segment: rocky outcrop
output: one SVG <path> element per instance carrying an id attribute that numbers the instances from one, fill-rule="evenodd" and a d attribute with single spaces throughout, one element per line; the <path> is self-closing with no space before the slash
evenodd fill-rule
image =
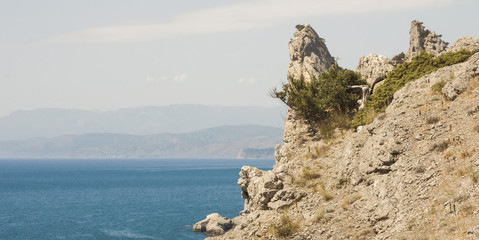
<path id="1" fill-rule="evenodd" d="M 197 232 L 201 232 L 205 234 L 205 235 L 214 236 L 222 235 L 223 234 L 227 231 L 234 227 L 234 224 L 232 220 L 225 217 L 223 217 L 219 214 L 217 213 L 213 213 L 211 214 L 210 214 L 203 220 L 194 224 L 193 227 L 193 231 Z"/>
<path id="2" fill-rule="evenodd" d="M 308 24 L 298 25 L 293 37 L 289 43 L 289 48 L 290 62 L 288 67 L 287 76 L 288 79 L 297 79 L 304 76 L 305 81 L 309 81 L 313 78 L 318 76 L 320 72 L 324 71 L 330 68 L 335 62 L 328 50 L 324 42 L 324 39 L 320 38 L 314 29 Z"/>
<path id="3" fill-rule="evenodd" d="M 301 131 L 307 132 L 307 125 L 294 125 L 304 129 L 288 128 L 290 139 L 275 149 L 276 162 L 272 171 L 264 171 L 251 167 L 242 167 L 239 182 L 245 200 L 245 210 L 233 220 L 235 227 L 215 239 L 285 239 L 274 231 L 284 226 L 283 216 L 289 216 L 289 222 L 300 225 L 297 230 L 289 233 L 288 239 L 309 239 L 313 240 L 332 239 L 415 239 L 420 237 L 435 239 L 477 239 L 479 216 L 479 117 L 479 52 L 465 62 L 442 68 L 408 84 L 395 93 L 391 104 L 369 124 L 356 131 L 337 132 L 336 139 L 325 141 L 302 135 Z M 441 92 L 434 90 L 440 83 L 446 83 Z"/>
<path id="4" fill-rule="evenodd" d="M 445 51 L 448 44 L 441 39 L 441 35 L 437 34 L 433 31 L 425 29 L 422 22 L 415 20 L 413 20 L 411 24 L 410 33 L 409 31 L 410 36 L 409 49 L 406 55 L 406 59 L 410 60 L 419 54 L 423 50 L 427 52 L 427 53 L 431 53 L 437 55 Z"/>
<path id="5" fill-rule="evenodd" d="M 290 60 L 287 72 L 287 77 L 288 81 L 302 77 L 303 77 L 305 81 L 310 81 L 324 71 L 330 68 L 335 62 L 331 56 L 324 42 L 324 39 L 320 38 L 314 29 L 308 24 L 298 25 L 293 37 L 289 43 L 289 50 Z M 284 143 L 296 143 L 304 140 L 302 139 L 311 137 L 311 131 L 307 123 L 303 120 L 297 117 L 293 109 L 288 109 L 286 120 L 285 119 Z"/>
<path id="6" fill-rule="evenodd" d="M 479 76 L 479 54 L 477 53 L 472 56 L 466 64 L 459 64 L 455 67 L 458 69 L 451 73 L 447 82 L 443 88 L 442 92 L 448 99 L 453 100 L 460 94 L 464 92 L 468 87 L 470 82 L 474 77 Z"/>
<path id="7" fill-rule="evenodd" d="M 243 213 L 247 213 L 259 210 L 274 210 L 283 208 L 291 205 L 291 204 L 305 196 L 305 192 L 299 192 L 296 190 L 291 188 L 285 189 L 284 186 L 281 174 L 278 174 L 278 171 L 262 171 L 254 167 L 244 166 L 239 173 L 240 177 L 238 183 L 242 191 L 242 196 L 245 200 L 245 203 Z"/>
<path id="8" fill-rule="evenodd" d="M 281 180 L 277 177 L 275 173 L 271 171 L 267 171 L 265 172 L 253 167 L 243 166 L 239 174 L 241 178 L 237 181 L 242 191 L 242 196 L 245 200 L 244 210 L 250 212 L 256 210 L 263 210 L 268 209 L 268 204 L 277 192 L 283 188 L 283 184 Z"/>
<path id="9" fill-rule="evenodd" d="M 374 91 L 374 89 L 378 83 L 385 79 L 387 73 L 393 69 L 394 69 L 394 66 L 390 59 L 382 55 L 379 55 L 372 53 L 369 55 L 360 57 L 356 70 L 367 82 L 371 86 L 371 90 Z"/>
<path id="10" fill-rule="evenodd" d="M 369 96 L 371 89 L 368 85 L 354 85 L 348 87 L 350 92 L 354 94 L 356 94 L 360 96 L 360 99 L 356 102 L 358 102 L 358 109 L 362 109 L 363 108 L 368 96 Z"/>
<path id="11" fill-rule="evenodd" d="M 467 36 L 463 36 L 455 41 L 446 51 L 447 52 L 456 52 L 461 50 L 464 49 L 475 52 L 478 51 L 479 51 L 479 38 L 475 37 Z"/>
<path id="12" fill-rule="evenodd" d="M 415 235 L 427 238 L 453 239 L 458 235 L 462 239 L 478 239 L 477 223 L 479 219 L 479 150 L 479 77 L 472 74 L 460 79 L 469 83 L 466 91 L 460 94 L 452 101 L 446 100 L 440 95 L 431 93 L 431 87 L 449 77 L 478 67 L 479 52 L 466 62 L 442 68 L 411 83 L 395 93 L 393 100 L 384 113 L 378 116 L 372 124 L 365 126 L 358 132 L 345 132 L 337 139 L 327 144 L 320 141 L 308 141 L 294 149 L 283 146 L 276 149 L 279 157 L 273 172 L 284 186 L 276 192 L 267 205 L 272 206 L 275 198 L 288 195 L 283 190 L 305 191 L 305 195 L 287 208 L 275 210 L 269 207 L 252 211 L 239 217 L 240 224 L 217 239 L 283 239 L 271 233 L 270 228 L 279 222 L 280 216 L 286 213 L 302 225 L 298 232 L 291 234 L 287 239 L 414 239 Z M 305 169 L 317 175 L 317 179 L 305 176 Z M 292 175 L 293 181 L 282 180 L 282 174 Z M 448 228 L 457 225 L 461 228 Z"/>

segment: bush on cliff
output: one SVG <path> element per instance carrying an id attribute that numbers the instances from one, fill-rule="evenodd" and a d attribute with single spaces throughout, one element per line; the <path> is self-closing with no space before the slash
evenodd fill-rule
<path id="1" fill-rule="evenodd" d="M 290 79 L 289 83 L 283 84 L 281 90 L 273 89 L 270 96 L 279 99 L 295 111 L 297 115 L 303 118 L 312 124 L 327 120 L 334 118 L 339 114 L 346 114 L 357 107 L 357 101 L 359 96 L 348 91 L 348 87 L 352 85 L 367 84 L 361 78 L 359 74 L 353 71 L 341 68 L 335 64 L 330 69 L 321 73 L 318 77 L 314 78 L 310 81 L 305 81 L 302 76 L 298 79 Z"/>
<path id="2" fill-rule="evenodd" d="M 425 75 L 433 72 L 440 68 L 463 62 L 473 55 L 473 52 L 464 50 L 452 53 L 446 53 L 436 57 L 432 54 L 427 53 L 423 51 L 409 62 L 404 63 L 388 73 L 384 83 L 376 89 L 373 95 L 369 96 L 364 106 L 354 117 L 350 124 L 351 127 L 357 127 L 371 123 L 374 119 L 369 116 L 371 113 L 376 114 L 383 112 L 393 99 L 394 93 L 410 82 L 418 79 Z"/>

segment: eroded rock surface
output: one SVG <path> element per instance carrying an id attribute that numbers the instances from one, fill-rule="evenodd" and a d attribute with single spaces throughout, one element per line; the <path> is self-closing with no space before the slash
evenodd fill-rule
<path id="1" fill-rule="evenodd" d="M 447 50 L 447 52 L 456 52 L 461 50 L 464 49 L 475 52 L 475 51 L 479 51 L 479 38 L 475 37 L 467 36 L 463 36 L 455 41 Z"/>
<path id="2" fill-rule="evenodd" d="M 245 200 L 244 210 L 249 212 L 257 210 L 263 210 L 268 209 L 268 204 L 277 192 L 283 188 L 283 183 L 274 172 L 270 171 L 262 171 L 254 167 L 244 166 L 241 170 L 239 174 L 241 178 L 237 181 L 242 191 L 242 196 Z"/>
<path id="3" fill-rule="evenodd" d="M 289 43 L 289 50 L 290 60 L 287 72 L 288 81 L 302 77 L 307 81 L 319 76 L 320 72 L 328 70 L 335 62 L 325 44 L 324 39 L 320 38 L 314 29 L 308 24 L 299 25 L 293 37 Z M 286 143 L 296 143 L 312 137 L 308 124 L 297 116 L 294 110 L 290 109 L 289 108 L 285 122 L 284 141 Z"/>
<path id="4" fill-rule="evenodd" d="M 324 39 L 320 38 L 314 29 L 309 24 L 300 25 L 298 26 L 303 26 L 298 28 L 293 37 L 289 43 L 289 48 L 290 62 L 288 67 L 287 76 L 288 79 L 297 79 L 303 76 L 305 81 L 309 81 L 313 78 L 318 76 L 320 72 L 324 71 L 330 68 L 335 62 L 331 56 L 324 42 Z"/>
<path id="5" fill-rule="evenodd" d="M 465 62 L 442 68 L 408 84 L 394 94 L 394 98 L 384 113 L 379 114 L 372 123 L 362 127 L 358 132 L 350 131 L 337 132 L 336 138 L 327 142 L 311 136 L 307 124 L 288 119 L 286 123 L 296 123 L 285 129 L 285 144 L 277 146 L 275 151 L 276 163 L 272 171 L 264 171 L 251 167 L 242 167 L 239 182 L 245 202 L 245 210 L 237 217 L 232 220 L 234 227 L 223 235 L 211 239 L 285 239 L 277 235 L 271 230 L 281 224 L 281 217 L 287 214 L 293 222 L 301 224 L 299 229 L 286 238 L 298 240 L 307 239 L 317 240 L 328 239 L 410 239 L 418 237 L 445 239 L 477 239 L 479 216 L 479 100 L 479 52 Z M 441 92 L 433 91 L 431 87 L 444 81 L 445 85 Z"/>
<path id="6" fill-rule="evenodd" d="M 409 31 L 410 37 L 410 44 L 408 52 L 406 54 L 406 59 L 409 60 L 420 54 L 419 53 L 424 50 L 428 53 L 431 53 L 437 55 L 445 51 L 448 44 L 441 39 L 441 35 L 437 34 L 433 31 L 425 29 L 422 22 L 415 20 L 413 20 L 411 24 L 410 33 Z"/>
<path id="7" fill-rule="evenodd" d="M 357 65 L 356 71 L 360 74 L 362 78 L 364 78 L 371 87 L 373 91 L 377 84 L 386 78 L 386 74 L 390 71 L 394 69 L 394 66 L 390 59 L 382 55 L 379 55 L 372 53 L 367 56 L 362 56 L 359 60 L 358 67 Z"/>
<path id="8" fill-rule="evenodd" d="M 220 214 L 216 213 L 212 213 L 207 216 L 206 219 L 203 220 L 194 224 L 193 227 L 193 231 L 198 232 L 203 232 L 205 235 L 216 236 L 224 234 L 227 231 L 234 227 L 234 224 L 232 220 L 225 217 L 222 217 Z"/>
<path id="9" fill-rule="evenodd" d="M 449 99 L 454 100 L 457 96 L 465 91 L 468 87 L 470 82 L 474 77 L 479 76 L 479 68 L 478 70 L 479 62 L 479 53 L 477 53 L 472 56 L 468 62 L 457 65 L 453 67 L 456 68 L 449 76 L 446 80 L 448 80 L 442 90 L 442 93 Z"/>

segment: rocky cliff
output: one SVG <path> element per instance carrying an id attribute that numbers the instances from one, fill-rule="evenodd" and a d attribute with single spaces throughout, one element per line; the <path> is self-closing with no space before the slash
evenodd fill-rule
<path id="1" fill-rule="evenodd" d="M 360 57 L 358 65 L 356 71 L 361 74 L 361 75 L 368 83 L 372 90 L 379 85 L 381 81 L 385 79 L 387 73 L 395 68 L 391 60 L 385 56 L 372 53 L 369 55 Z"/>
<path id="2" fill-rule="evenodd" d="M 334 60 L 330 54 L 325 44 L 324 39 L 320 38 L 314 29 L 308 24 L 296 26 L 297 30 L 289 43 L 289 50 L 290 60 L 287 72 L 287 77 L 288 81 L 302 77 L 306 81 L 311 81 L 311 79 L 316 77 L 323 71 L 327 70 L 334 64 Z M 289 108 L 285 122 L 284 141 L 295 145 L 304 138 L 311 137 L 309 126 L 303 120 L 296 116 L 295 111 Z"/>
<path id="3" fill-rule="evenodd" d="M 448 43 L 442 41 L 441 36 L 437 34 L 433 31 L 425 29 L 422 22 L 415 20 L 413 20 L 411 24 L 410 33 L 409 31 L 410 37 L 410 43 L 409 41 L 410 46 L 408 51 L 406 54 L 406 59 L 409 60 L 418 55 L 421 51 L 425 51 L 429 53 L 432 53 L 436 55 L 441 53 L 445 51 L 447 47 Z"/>
<path id="4" fill-rule="evenodd" d="M 276 161 L 273 171 L 262 171 L 252 167 L 245 167 L 241 169 L 239 182 L 246 205 L 239 216 L 231 220 L 230 229 L 223 234 L 212 239 L 424 239 L 479 239 L 479 53 L 475 53 L 465 62 L 442 68 L 409 83 L 394 94 L 394 98 L 384 113 L 379 114 L 372 123 L 357 130 L 336 130 L 336 137 L 327 141 L 310 131 L 310 126 L 299 119 L 287 118 L 284 145 L 276 147 Z M 292 61 L 302 62 L 303 67 L 293 69 L 312 69 L 321 70 L 321 66 L 310 66 L 324 61 L 305 61 L 294 56 L 306 56 L 302 51 L 313 47 L 300 48 L 290 53 Z M 458 46 L 475 46 L 476 38 Z M 303 29 L 298 29 L 294 36 L 300 36 Z M 208 223 L 208 225 L 221 226 L 222 219 L 218 224 Z M 327 50 L 323 44 L 316 46 Z"/>

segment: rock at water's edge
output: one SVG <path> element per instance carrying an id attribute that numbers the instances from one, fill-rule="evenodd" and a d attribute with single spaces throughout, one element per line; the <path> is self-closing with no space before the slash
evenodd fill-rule
<path id="1" fill-rule="evenodd" d="M 196 232 L 203 232 L 205 235 L 214 236 L 222 235 L 223 234 L 234 227 L 234 224 L 232 220 L 225 217 L 223 217 L 219 214 L 217 213 L 214 213 L 207 215 L 206 219 L 203 220 L 194 224 L 193 227 L 193 231 Z"/>

